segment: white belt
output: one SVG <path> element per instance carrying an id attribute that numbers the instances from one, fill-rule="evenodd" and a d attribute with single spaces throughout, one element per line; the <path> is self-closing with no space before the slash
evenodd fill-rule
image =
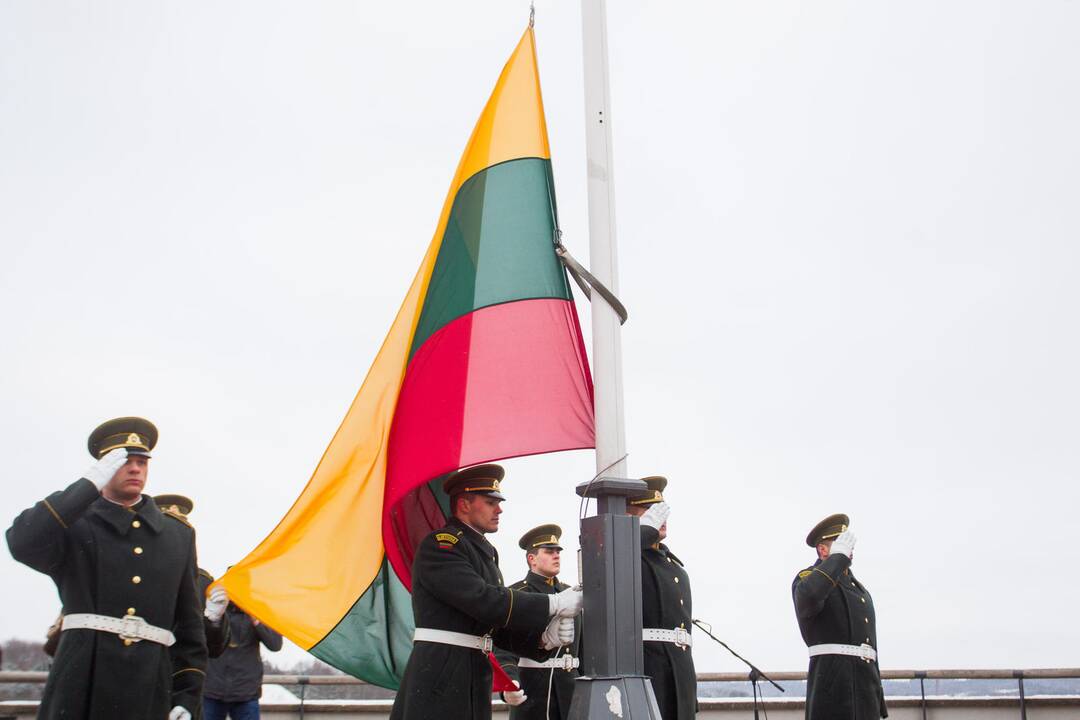
<path id="1" fill-rule="evenodd" d="M 61 629 L 65 631 L 75 629 L 89 629 L 113 633 L 125 640 L 136 642 L 142 640 L 147 640 L 171 647 L 175 642 L 175 636 L 171 631 L 151 625 L 141 617 L 130 615 L 119 618 L 101 615 L 84 613 L 68 614 L 63 617 Z"/>
<path id="2" fill-rule="evenodd" d="M 840 655 L 858 657 L 868 661 L 872 661 L 876 660 L 876 650 L 869 645 L 865 644 L 858 646 L 842 644 L 821 644 L 808 647 L 809 656 L 813 657 L 821 655 Z"/>
<path id="3" fill-rule="evenodd" d="M 519 659 L 518 664 L 519 668 L 540 669 L 553 668 L 566 670 L 568 671 L 579 667 L 580 663 L 580 659 L 569 654 L 566 654 L 560 657 L 553 658 L 543 662 L 539 662 L 523 657 Z"/>
<path id="4" fill-rule="evenodd" d="M 415 628 L 413 640 L 438 643 L 480 650 L 489 654 L 493 648 L 493 643 L 491 635 L 477 636 L 444 630 L 425 628 Z"/>
<path id="5" fill-rule="evenodd" d="M 692 647 L 692 638 L 689 631 L 683 628 L 668 629 L 648 628 L 642 629 L 642 637 L 643 641 L 663 642 L 673 643 L 680 647 Z"/>

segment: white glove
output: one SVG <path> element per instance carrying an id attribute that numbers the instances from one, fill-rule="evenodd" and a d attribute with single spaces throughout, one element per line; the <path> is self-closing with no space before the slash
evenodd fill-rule
<path id="1" fill-rule="evenodd" d="M 552 618 L 545 629 L 542 638 L 542 646 L 545 650 L 549 650 L 571 644 L 574 638 L 574 622 L 573 618 L 561 618 L 557 616 Z"/>
<path id="2" fill-rule="evenodd" d="M 830 550 L 830 554 L 838 554 L 847 556 L 850 560 L 852 556 L 853 550 L 856 543 L 856 537 L 852 531 L 847 530 L 835 538 Z"/>
<path id="3" fill-rule="evenodd" d="M 229 600 L 228 596 L 224 588 L 220 586 L 216 586 L 211 591 L 204 610 L 204 616 L 213 623 L 216 624 L 220 622 L 226 610 Z"/>
<path id="4" fill-rule="evenodd" d="M 558 627 L 558 636 L 560 643 L 560 647 L 572 644 L 574 640 L 575 630 L 574 618 L 559 618 Z"/>
<path id="5" fill-rule="evenodd" d="M 669 505 L 665 502 L 653 503 L 644 514 L 640 518 L 640 524 L 658 530 L 666 522 L 671 510 Z"/>
<path id="6" fill-rule="evenodd" d="M 514 691 L 503 691 L 503 697 L 504 701 L 507 705 L 514 706 L 518 706 L 524 703 L 528 699 L 523 690 L 516 690 Z"/>
<path id="7" fill-rule="evenodd" d="M 111 480 L 116 473 L 127 461 L 127 448 L 115 448 L 107 453 L 81 475 L 95 484 L 99 491 Z"/>
<path id="8" fill-rule="evenodd" d="M 168 716 L 168 720 L 191 720 L 191 713 L 183 707 L 178 705 L 173 707 Z"/>
<path id="9" fill-rule="evenodd" d="M 549 614 L 555 616 L 566 618 L 571 618 L 578 614 L 581 610 L 583 598 L 581 590 L 571 588 L 549 596 Z"/>

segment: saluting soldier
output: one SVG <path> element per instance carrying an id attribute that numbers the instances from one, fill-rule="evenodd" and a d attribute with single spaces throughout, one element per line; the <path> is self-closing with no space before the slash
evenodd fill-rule
<path id="1" fill-rule="evenodd" d="M 681 560 L 662 542 L 668 535 L 667 520 L 670 510 L 662 495 L 668 483 L 664 476 L 643 477 L 649 491 L 628 498 L 627 514 L 639 516 L 642 548 L 641 572 L 644 655 L 644 673 L 651 678 L 657 702 L 664 720 L 684 720 L 695 717 L 697 710 L 697 680 L 692 654 L 692 601 L 689 577 Z"/>
<path id="2" fill-rule="evenodd" d="M 506 588 L 498 566 L 498 552 L 483 536 L 497 531 L 504 497 L 499 488 L 505 472 L 500 465 L 486 464 L 458 471 L 444 481 L 443 489 L 449 497 L 452 516 L 446 526 L 426 536 L 419 546 L 412 567 L 412 601 L 415 624 L 414 645 L 390 716 L 394 720 L 448 720 L 487 719 L 491 717 L 492 668 L 489 655 L 494 646 L 537 660 L 544 660 L 554 648 L 573 642 L 573 617 L 581 611 L 581 592 L 570 589 L 548 596 Z"/>
<path id="3" fill-rule="evenodd" d="M 207 590 L 214 581 L 214 576 L 200 566 L 197 570 L 196 582 L 198 593 L 203 605 L 204 627 L 209 658 L 217 658 L 225 651 L 229 638 L 230 624 L 223 619 L 229 601 L 225 589 L 219 585 L 213 589 L 207 598 Z M 177 494 L 162 494 L 153 496 L 154 502 L 165 515 L 193 528 L 189 518 L 195 503 L 189 497 Z"/>
<path id="4" fill-rule="evenodd" d="M 576 679 L 580 674 L 580 628 L 575 626 L 574 642 L 556 649 L 552 657 L 542 662 L 526 657 L 519 658 L 503 651 L 497 654 L 504 670 L 520 686 L 521 690 L 503 693 L 504 700 L 511 705 L 510 720 L 565 720 L 568 716 Z M 550 595 L 567 590 L 570 586 L 559 581 L 558 574 L 561 568 L 561 528 L 555 524 L 544 524 L 527 532 L 519 539 L 519 547 L 525 551 L 529 571 L 524 579 L 510 586 L 512 590 Z"/>
<path id="5" fill-rule="evenodd" d="M 188 720 L 198 708 L 206 664 L 206 651 L 201 602 L 196 589 L 196 555 L 192 528 L 165 518 L 151 498 L 141 494 L 147 480 L 148 460 L 159 435 L 155 426 L 144 418 L 126 417 L 105 422 L 91 433 L 87 446 L 97 460 L 78 480 L 19 514 L 6 535 L 13 558 L 51 577 L 58 587 L 63 615 L 61 635 L 37 717 L 41 718 L 133 720 L 157 719 Z"/>
<path id="6" fill-rule="evenodd" d="M 851 572 L 856 537 L 849 528 L 850 522 L 846 514 L 834 514 L 819 522 L 806 537 L 807 546 L 816 549 L 818 558 L 813 565 L 800 571 L 793 581 L 792 592 L 799 628 L 810 654 L 805 717 L 809 720 L 865 720 L 888 717 L 878 666 L 875 614 L 870 594 Z"/>

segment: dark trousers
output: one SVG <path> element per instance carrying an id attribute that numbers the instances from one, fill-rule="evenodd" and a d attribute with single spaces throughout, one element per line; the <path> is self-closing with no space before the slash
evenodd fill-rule
<path id="1" fill-rule="evenodd" d="M 233 720 L 260 720 L 259 699 L 236 702 L 227 702 L 203 697 L 204 720 L 226 720 L 227 716 Z"/>

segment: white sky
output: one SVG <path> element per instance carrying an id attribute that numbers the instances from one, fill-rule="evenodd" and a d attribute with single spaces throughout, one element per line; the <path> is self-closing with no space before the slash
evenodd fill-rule
<path id="1" fill-rule="evenodd" d="M 813 559 L 802 537 L 829 512 L 847 511 L 860 538 L 854 569 L 875 595 L 884 668 L 1068 666 L 1076 661 L 1078 424 L 1080 345 L 1076 330 L 1080 178 L 1079 3 L 1074 0 L 645 3 L 624 0 L 609 7 L 621 294 L 632 313 L 623 335 L 630 472 L 670 476 L 671 545 L 692 573 L 696 616 L 711 621 L 720 636 L 766 670 L 806 667 L 788 590 L 794 573 Z M 202 564 L 217 575 L 261 541 L 300 492 L 358 388 L 424 252 L 468 133 L 527 21 L 528 2 L 210 2 L 10 0 L 0 4 L 0 385 L 4 527 L 23 508 L 77 478 L 89 462 L 84 438 L 98 422 L 118 415 L 145 414 L 162 429 L 148 490 L 193 495 Z M 537 35 L 562 222 L 570 250 L 587 260 L 580 10 L 574 1 L 537 0 Z M 552 520 L 573 531 L 578 505 L 571 488 L 593 474 L 592 452 L 579 452 L 510 462 L 504 529 L 495 537 L 508 580 L 523 573 L 515 539 L 527 527 Z M 59 606 L 51 582 L 1 553 L 0 639 L 42 637 Z M 699 671 L 739 670 L 738 664 L 702 638 L 694 651 Z"/>

